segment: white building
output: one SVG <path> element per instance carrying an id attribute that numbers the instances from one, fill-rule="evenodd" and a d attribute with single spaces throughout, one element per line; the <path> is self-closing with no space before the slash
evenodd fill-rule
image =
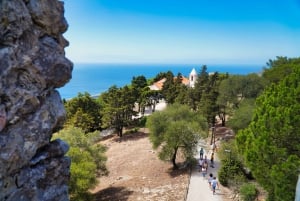
<path id="1" fill-rule="evenodd" d="M 189 75 L 189 86 L 193 88 L 195 87 L 195 85 L 197 78 L 197 73 L 195 69 L 194 67 Z"/>

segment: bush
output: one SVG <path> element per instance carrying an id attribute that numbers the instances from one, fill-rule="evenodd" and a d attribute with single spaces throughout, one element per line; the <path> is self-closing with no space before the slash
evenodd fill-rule
<path id="1" fill-rule="evenodd" d="M 140 118 L 139 121 L 139 126 L 141 127 L 145 127 L 146 126 L 147 118 L 145 115 L 144 117 Z"/>
<path id="2" fill-rule="evenodd" d="M 221 185 L 222 183 L 222 185 L 227 187 L 228 185 L 228 175 L 227 177 L 228 172 L 224 167 L 226 166 L 222 166 L 219 171 L 218 174 L 218 179 L 220 183 Z"/>
<path id="3" fill-rule="evenodd" d="M 243 184 L 240 189 L 240 194 L 243 201 L 254 201 L 257 196 L 257 190 L 254 184 Z"/>
<path id="4" fill-rule="evenodd" d="M 89 133 L 85 134 L 82 129 L 78 128 L 69 127 L 66 129 L 64 129 L 55 135 L 55 138 L 60 138 L 67 142 L 70 146 L 70 150 L 67 154 L 71 159 L 72 163 L 70 168 L 71 176 L 69 183 L 69 192 L 71 201 L 89 201 L 92 197 L 88 190 L 93 187 L 98 183 L 97 176 L 109 174 L 105 164 L 107 160 L 105 154 L 106 148 L 99 144 L 94 144 L 97 136 L 99 136 L 99 132 Z"/>

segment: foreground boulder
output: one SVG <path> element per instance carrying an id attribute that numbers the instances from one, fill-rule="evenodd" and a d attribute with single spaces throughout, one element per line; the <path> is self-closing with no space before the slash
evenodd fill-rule
<path id="1" fill-rule="evenodd" d="M 69 177 L 70 158 L 64 156 L 68 149 L 68 145 L 60 140 L 51 141 L 52 134 L 61 128 L 65 119 L 65 112 L 61 98 L 56 89 L 67 83 L 71 78 L 73 65 L 65 56 L 64 48 L 69 44 L 62 36 L 68 26 L 64 16 L 63 2 L 56 0 L 0 0 L 0 201 L 41 201 L 55 200 L 64 201 L 69 200 L 67 184 Z"/>

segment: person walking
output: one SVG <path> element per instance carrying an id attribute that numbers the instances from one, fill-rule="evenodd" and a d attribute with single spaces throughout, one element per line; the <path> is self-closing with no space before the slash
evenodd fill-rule
<path id="1" fill-rule="evenodd" d="M 210 189 L 212 189 L 212 185 L 213 175 L 211 172 L 209 175 L 208 182 Z"/>
<path id="2" fill-rule="evenodd" d="M 210 163 L 211 161 L 210 166 L 210 167 L 214 168 L 214 152 L 212 152 L 211 154 Z"/>
<path id="3" fill-rule="evenodd" d="M 204 163 L 202 167 L 202 174 L 203 178 L 205 178 L 207 173 L 207 163 Z"/>
<path id="4" fill-rule="evenodd" d="M 203 159 L 204 150 L 201 146 L 200 153 L 200 159 Z"/>
<path id="5" fill-rule="evenodd" d="M 202 170 L 203 165 L 204 163 L 204 161 L 201 157 L 199 160 L 199 172 L 203 171 Z"/>
<path id="6" fill-rule="evenodd" d="M 214 196 L 217 186 L 219 189 L 219 185 L 217 180 L 216 177 L 213 177 L 213 179 L 211 183 L 212 187 L 213 194 Z"/>

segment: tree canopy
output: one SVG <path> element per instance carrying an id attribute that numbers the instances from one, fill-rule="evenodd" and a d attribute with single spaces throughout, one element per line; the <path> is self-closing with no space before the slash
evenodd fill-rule
<path id="1" fill-rule="evenodd" d="M 100 130 L 102 125 L 102 121 L 101 120 L 102 116 L 101 109 L 101 105 L 97 102 L 95 98 L 91 97 L 89 93 L 85 92 L 87 93 L 79 93 L 78 96 L 71 99 L 65 102 L 65 106 L 67 113 L 67 120 L 66 124 L 72 126 L 80 128 L 86 133 L 88 132 L 92 132 L 96 130 Z"/>
<path id="2" fill-rule="evenodd" d="M 206 135 L 207 130 L 207 126 L 206 119 L 197 113 L 190 110 L 188 106 L 184 105 L 174 104 L 168 106 L 165 110 L 161 111 L 157 111 L 150 116 L 147 121 L 147 126 L 150 130 L 150 139 L 155 149 L 160 148 L 159 154 L 159 158 L 163 160 L 168 160 L 172 161 L 173 167 L 176 168 L 178 167 L 176 163 L 176 157 L 179 151 L 181 151 L 187 161 L 192 160 L 194 156 L 195 151 L 197 151 L 197 145 L 198 141 L 202 136 Z"/>
<path id="3" fill-rule="evenodd" d="M 271 58 L 267 63 L 267 67 L 265 67 L 262 76 L 270 82 L 273 83 L 277 83 L 293 72 L 293 69 L 298 68 L 300 68 L 300 57 L 296 58 L 290 58 L 278 56 L 275 60 L 271 60 Z"/>
<path id="4" fill-rule="evenodd" d="M 300 100 L 300 68 L 295 68 L 293 72 L 289 75 L 277 85 L 273 83 L 256 101 L 256 107 L 253 119 L 250 125 L 245 129 L 239 132 L 236 139 L 239 150 L 244 156 L 248 165 L 259 183 L 269 192 L 269 200 L 282 201 L 289 201 L 294 199 L 295 193 L 295 188 L 299 172 L 300 162 Z"/>
<path id="5" fill-rule="evenodd" d="M 115 86 L 111 86 L 108 91 L 104 93 L 99 97 L 99 103 L 100 101 L 103 105 L 103 121 L 107 127 L 112 127 L 116 129 L 118 133 L 119 136 L 122 137 L 123 128 L 128 125 L 129 125 L 132 120 L 132 116 L 136 114 L 134 110 L 135 98 L 133 94 L 133 90 L 131 89 L 127 86 L 120 88 L 119 88 Z"/>

